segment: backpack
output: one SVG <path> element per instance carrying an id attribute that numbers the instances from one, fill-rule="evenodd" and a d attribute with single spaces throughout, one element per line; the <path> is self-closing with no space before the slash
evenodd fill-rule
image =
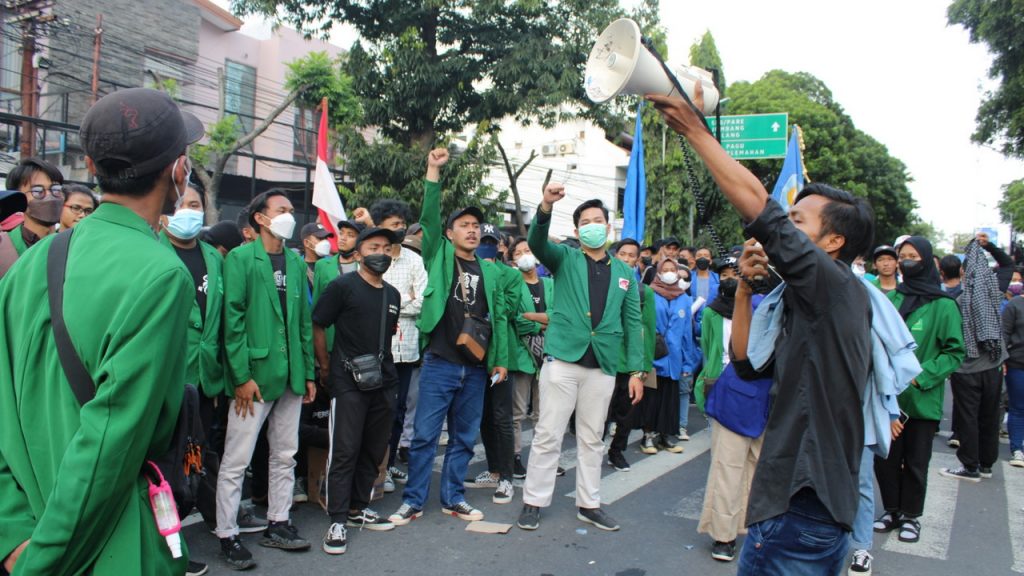
<path id="1" fill-rule="evenodd" d="M 199 392 L 193 384 L 186 384 L 180 409 L 169 449 L 163 454 L 152 459 L 172 489 L 180 517 L 184 518 L 196 504 L 203 473 L 203 431 L 199 414 Z M 70 241 L 73 228 L 57 234 L 50 246 L 47 256 L 47 274 L 49 305 L 51 313 L 51 322 L 60 361 L 71 388 L 78 402 L 83 405 L 95 397 L 96 386 L 73 346 L 63 318 L 64 281 Z"/>

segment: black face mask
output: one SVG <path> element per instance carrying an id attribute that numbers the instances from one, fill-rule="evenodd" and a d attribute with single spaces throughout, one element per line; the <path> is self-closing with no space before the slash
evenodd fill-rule
<path id="1" fill-rule="evenodd" d="M 652 258 L 650 257 L 643 257 L 642 256 L 641 261 L 644 266 L 651 266 L 652 264 Z"/>
<path id="2" fill-rule="evenodd" d="M 734 278 L 728 278 L 720 282 L 719 289 L 719 293 L 726 298 L 732 298 L 735 296 L 738 286 L 738 280 Z"/>
<path id="3" fill-rule="evenodd" d="M 394 244 L 401 244 L 404 240 L 408 229 L 404 228 L 392 231 L 395 237 Z"/>
<path id="4" fill-rule="evenodd" d="M 356 248 L 349 250 L 339 250 L 338 254 L 342 259 L 349 260 L 353 257 L 356 252 Z"/>
<path id="5" fill-rule="evenodd" d="M 391 256 L 386 254 L 372 254 L 362 258 L 362 265 L 368 269 L 379 275 L 384 274 L 390 267 L 392 260 Z"/>
<path id="6" fill-rule="evenodd" d="M 708 269 L 710 265 L 710 260 L 706 258 L 698 258 L 696 261 L 696 265 L 697 269 L 703 271 Z"/>
<path id="7" fill-rule="evenodd" d="M 919 272 L 922 268 L 922 262 L 908 259 L 904 259 L 899 262 L 899 268 L 904 276 L 913 276 Z"/>

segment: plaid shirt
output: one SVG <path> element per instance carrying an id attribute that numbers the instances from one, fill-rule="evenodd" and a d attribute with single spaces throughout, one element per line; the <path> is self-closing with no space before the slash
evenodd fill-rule
<path id="1" fill-rule="evenodd" d="M 421 257 L 410 249 L 402 248 L 398 257 L 394 259 L 391 265 L 383 277 L 384 281 L 396 288 L 401 296 L 401 308 L 399 318 L 398 333 L 392 341 L 392 354 L 396 363 L 412 363 L 420 360 L 419 345 L 419 332 L 416 323 L 420 314 L 423 301 L 423 294 L 427 285 L 427 274 Z"/>

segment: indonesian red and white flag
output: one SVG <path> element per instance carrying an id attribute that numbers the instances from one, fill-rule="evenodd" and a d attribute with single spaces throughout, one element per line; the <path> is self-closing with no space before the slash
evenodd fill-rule
<path id="1" fill-rule="evenodd" d="M 321 116 L 318 133 L 317 158 L 314 180 L 312 202 L 318 209 L 319 222 L 326 230 L 330 231 L 335 235 L 330 240 L 332 253 L 338 251 L 337 240 L 339 233 L 337 222 L 347 219 L 341 196 L 335 184 L 327 163 L 328 143 L 328 104 L 325 97 L 321 104 Z"/>

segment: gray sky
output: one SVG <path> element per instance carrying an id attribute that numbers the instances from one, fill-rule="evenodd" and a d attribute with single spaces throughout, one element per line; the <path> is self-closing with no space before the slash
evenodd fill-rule
<path id="1" fill-rule="evenodd" d="M 1006 159 L 992 149 L 970 143 L 975 124 L 974 117 L 984 89 L 993 85 L 986 74 L 991 58 L 983 46 L 969 44 L 966 30 L 946 25 L 947 0 L 919 0 L 912 2 L 865 0 L 854 3 L 789 0 L 766 2 L 730 0 L 662 0 L 661 19 L 668 31 L 669 61 L 686 62 L 690 45 L 707 30 L 711 30 L 724 64 L 727 81 L 755 81 L 771 69 L 808 72 L 824 81 L 856 126 L 888 147 L 890 153 L 904 162 L 914 180 L 909 186 L 919 205 L 918 214 L 945 232 L 971 231 L 975 227 L 999 222 L 996 205 L 1001 196 L 1001 186 L 1024 175 L 1024 161 Z M 331 39 L 347 49 L 356 35 L 342 27 Z M 267 28 L 254 21 L 245 27 L 257 33 Z M 228 0 L 215 0 L 226 7 Z"/>

